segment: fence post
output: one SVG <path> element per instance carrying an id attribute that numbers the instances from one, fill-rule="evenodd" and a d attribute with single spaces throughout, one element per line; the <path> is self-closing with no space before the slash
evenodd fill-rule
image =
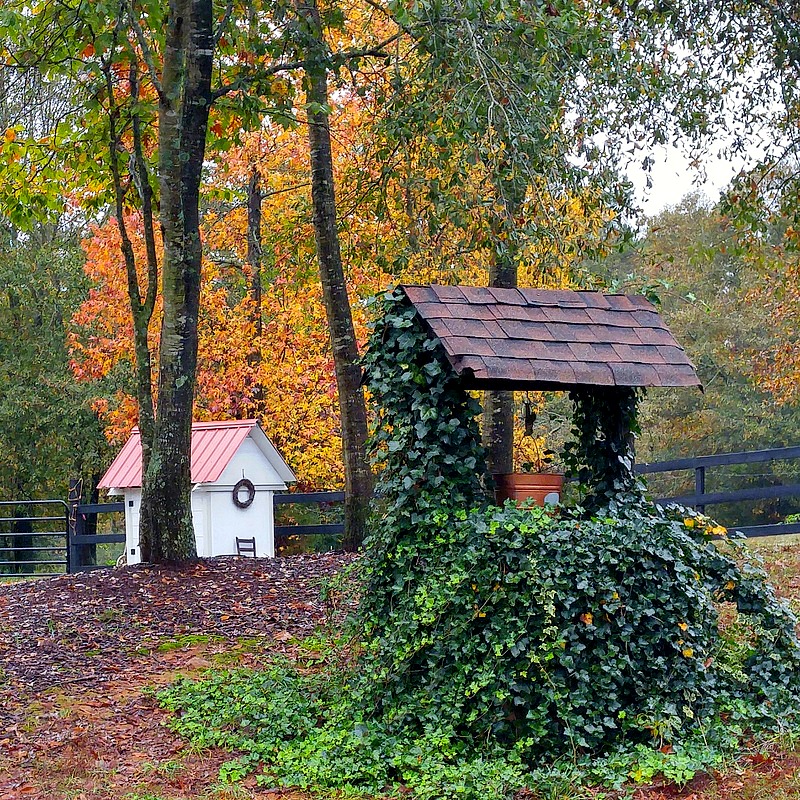
<path id="1" fill-rule="evenodd" d="M 705 493 L 705 466 L 697 466 L 695 469 L 695 494 L 698 496 Z M 701 513 L 705 513 L 705 505 L 697 504 L 694 509 Z"/>
<path id="2" fill-rule="evenodd" d="M 75 543 L 75 537 L 83 533 L 82 519 L 78 513 L 78 506 L 81 500 L 82 486 L 82 479 L 71 478 L 69 481 L 68 498 L 67 550 L 67 573 L 77 572 L 81 564 L 80 549 Z"/>

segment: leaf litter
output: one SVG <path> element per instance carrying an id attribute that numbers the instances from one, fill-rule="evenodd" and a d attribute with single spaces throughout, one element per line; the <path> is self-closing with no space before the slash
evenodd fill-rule
<path id="1" fill-rule="evenodd" d="M 216 782 L 220 765 L 232 755 L 221 751 L 192 752 L 168 727 L 168 714 L 158 707 L 149 689 L 167 684 L 179 675 L 198 675 L 211 666 L 257 666 L 272 653 L 289 651 L 320 624 L 338 621 L 350 598 L 334 609 L 320 599 L 320 586 L 354 559 L 353 555 L 329 554 L 294 556 L 271 560 L 216 558 L 181 567 L 138 566 L 0 585 L 0 800 L 110 800 L 146 797 L 150 800 L 226 799 L 313 800 L 304 792 L 258 788 L 251 779 L 230 791 Z M 700 775 L 682 787 L 660 783 L 637 788 L 624 796 L 642 800 L 736 800 L 763 798 L 800 800 L 800 754 L 775 747 L 772 752 L 756 754 L 725 774 Z M 800 584 L 800 547 L 765 547 L 763 553 L 781 594 L 796 598 Z M 542 800 L 535 792 L 519 792 L 517 800 Z M 595 797 L 597 792 L 590 790 L 576 796 Z"/>
<path id="2" fill-rule="evenodd" d="M 167 683 L 180 674 L 197 674 L 214 665 L 254 666 L 274 652 L 287 650 L 322 624 L 336 622 L 348 603 L 337 609 L 321 599 L 321 586 L 355 557 L 343 554 L 318 554 L 271 559 L 215 558 L 175 567 L 142 565 L 0 585 L 0 799 L 77 797 L 92 800 L 121 797 L 149 786 L 159 787 L 157 798 L 195 798 L 214 787 L 220 764 L 231 756 L 226 753 L 186 753 L 185 743 L 168 731 L 167 718 L 146 688 Z M 298 793 L 262 793 L 258 796 L 299 798 Z"/>

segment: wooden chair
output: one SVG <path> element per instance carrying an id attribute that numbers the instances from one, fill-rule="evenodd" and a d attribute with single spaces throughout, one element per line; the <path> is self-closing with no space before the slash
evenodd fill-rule
<path id="1" fill-rule="evenodd" d="M 242 538 L 236 537 L 237 556 L 243 556 L 256 557 L 256 538 Z"/>

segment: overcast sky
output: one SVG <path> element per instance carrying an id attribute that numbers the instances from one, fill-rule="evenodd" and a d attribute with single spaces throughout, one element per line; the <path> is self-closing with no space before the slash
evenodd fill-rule
<path id="1" fill-rule="evenodd" d="M 704 162 L 705 177 L 698 174 L 698 170 L 690 165 L 689 159 L 678 149 L 661 147 L 653 151 L 652 156 L 654 160 L 651 172 L 652 187 L 646 188 L 647 177 L 644 170 L 633 165 L 628 168 L 627 173 L 636 188 L 637 197 L 647 216 L 653 216 L 668 207 L 677 205 L 686 194 L 693 191 L 700 191 L 712 201 L 716 201 L 722 191 L 741 168 L 742 162 L 734 163 L 710 155 Z"/>
<path id="2" fill-rule="evenodd" d="M 629 166 L 626 172 L 636 188 L 636 195 L 646 215 L 653 216 L 668 207 L 677 205 L 687 193 L 699 191 L 715 203 L 721 192 L 742 169 L 751 169 L 779 144 L 774 138 L 774 130 L 766 127 L 761 131 L 739 132 L 740 138 L 747 142 L 743 152 L 735 156 L 718 157 L 718 153 L 732 150 L 733 132 L 737 125 L 734 111 L 730 111 L 729 131 L 706 143 L 707 153 L 700 159 L 701 168 L 692 165 L 690 159 L 680 147 L 675 145 L 655 147 L 650 150 L 653 163 L 650 174 L 652 186 L 647 188 L 647 175 L 640 165 L 647 152 L 637 151 L 637 162 Z"/>

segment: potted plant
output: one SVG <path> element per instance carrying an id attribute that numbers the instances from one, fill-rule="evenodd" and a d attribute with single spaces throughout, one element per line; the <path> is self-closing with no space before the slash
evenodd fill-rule
<path id="1" fill-rule="evenodd" d="M 533 427 L 536 417 L 530 400 L 526 399 L 523 406 L 525 430 L 523 437 L 531 440 L 519 472 L 494 474 L 496 502 L 501 505 L 507 498 L 517 501 L 532 499 L 538 505 L 555 505 L 560 501 L 565 476 L 558 470 L 553 462 L 555 453 L 544 446 L 544 438 L 536 438 L 533 434 Z"/>
<path id="2" fill-rule="evenodd" d="M 532 462 L 524 462 L 519 473 L 494 474 L 496 500 L 501 505 L 507 498 L 517 501 L 532 499 L 540 506 L 557 504 L 560 500 L 564 481 L 564 474 L 556 471 L 551 463 L 553 452 L 545 449 L 544 453 L 549 455 L 547 460 L 542 459 Z"/>

